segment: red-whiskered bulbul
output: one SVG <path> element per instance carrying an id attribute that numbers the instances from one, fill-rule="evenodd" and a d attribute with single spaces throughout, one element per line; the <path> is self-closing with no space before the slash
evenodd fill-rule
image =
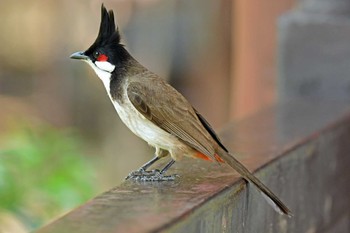
<path id="1" fill-rule="evenodd" d="M 271 191 L 244 166 L 230 154 L 210 125 L 192 106 L 180 93 L 158 76 L 147 69 L 132 57 L 120 42 L 120 33 L 115 24 L 113 11 L 108 11 L 102 4 L 101 11 L 101 21 L 98 36 L 94 43 L 86 51 L 73 53 L 70 58 L 84 60 L 93 68 L 97 75 L 101 79 L 114 106 L 121 119 L 132 132 L 144 140 L 155 149 L 155 157 L 138 170 L 131 173 L 126 179 L 130 179 L 146 181 L 154 181 L 173 180 L 177 175 L 165 176 L 164 174 L 172 164 L 184 156 L 227 163 L 239 173 L 245 179 L 255 185 L 272 206 L 279 212 L 287 215 L 291 215 L 290 211 L 275 194 Z M 171 161 L 161 170 L 146 171 L 150 166 L 159 159 L 168 155 L 172 156 Z"/>

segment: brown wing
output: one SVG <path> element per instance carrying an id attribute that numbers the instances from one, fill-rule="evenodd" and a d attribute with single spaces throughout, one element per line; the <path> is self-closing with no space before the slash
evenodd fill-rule
<path id="1" fill-rule="evenodd" d="M 202 124 L 206 129 L 215 141 L 227 152 L 228 152 L 228 151 L 222 143 L 220 139 L 216 133 L 213 129 L 212 127 L 204 117 L 195 109 L 194 110 L 198 118 L 201 122 Z"/>
<path id="2" fill-rule="evenodd" d="M 143 80 L 130 82 L 127 89 L 127 94 L 129 99 L 136 109 L 146 118 L 167 132 L 175 136 L 184 142 L 189 146 L 210 157 L 215 160 L 214 156 L 215 152 L 211 136 L 203 126 L 192 107 L 184 97 L 173 88 L 158 77 L 149 77 L 147 78 L 140 78 Z"/>

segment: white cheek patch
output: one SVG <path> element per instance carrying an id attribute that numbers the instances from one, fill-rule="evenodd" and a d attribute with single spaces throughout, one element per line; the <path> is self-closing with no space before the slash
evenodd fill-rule
<path id="1" fill-rule="evenodd" d="M 109 85 L 110 85 L 111 72 L 107 71 L 101 69 L 90 60 L 85 60 L 93 69 L 99 78 L 100 78 L 104 85 L 106 89 L 108 94 L 109 94 L 109 89 L 110 89 Z M 109 63 L 109 64 L 114 67 L 114 66 Z M 106 62 L 104 63 L 108 63 L 109 62 Z M 114 69 L 113 67 L 113 69 L 112 72 Z"/>
<path id="2" fill-rule="evenodd" d="M 106 61 L 96 61 L 95 63 L 98 68 L 105 71 L 110 72 L 110 73 L 114 71 L 115 67 L 115 66 L 110 63 Z"/>

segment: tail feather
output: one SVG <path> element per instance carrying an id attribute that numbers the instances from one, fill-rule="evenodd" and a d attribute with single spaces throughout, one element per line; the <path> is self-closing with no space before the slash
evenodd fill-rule
<path id="1" fill-rule="evenodd" d="M 285 204 L 266 186 L 257 178 L 242 164 L 237 160 L 230 154 L 222 149 L 221 148 L 218 152 L 219 156 L 229 165 L 233 168 L 244 178 L 248 181 L 256 186 L 262 194 L 263 196 L 274 209 L 278 212 L 282 214 L 285 214 L 291 217 L 292 216 L 291 212 Z"/>

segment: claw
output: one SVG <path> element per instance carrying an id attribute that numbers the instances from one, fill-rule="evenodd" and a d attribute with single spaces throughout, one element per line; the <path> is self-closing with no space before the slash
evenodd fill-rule
<path id="1" fill-rule="evenodd" d="M 134 171 L 129 174 L 125 179 L 128 180 L 142 181 L 146 182 L 153 181 L 173 181 L 179 176 L 175 174 L 173 175 L 164 175 L 160 170 L 156 169 L 151 171 L 147 171 L 143 170 L 139 169 L 141 170 Z"/>
<path id="2" fill-rule="evenodd" d="M 126 180 L 133 179 L 131 180 L 140 181 L 174 181 L 178 175 L 170 175 L 166 176 L 164 175 L 167 170 L 175 163 L 175 160 L 170 160 L 170 162 L 161 170 L 156 169 L 151 171 L 146 170 L 151 164 L 159 159 L 159 157 L 155 157 L 154 159 L 147 163 L 138 170 L 132 172 L 124 179 Z"/>

